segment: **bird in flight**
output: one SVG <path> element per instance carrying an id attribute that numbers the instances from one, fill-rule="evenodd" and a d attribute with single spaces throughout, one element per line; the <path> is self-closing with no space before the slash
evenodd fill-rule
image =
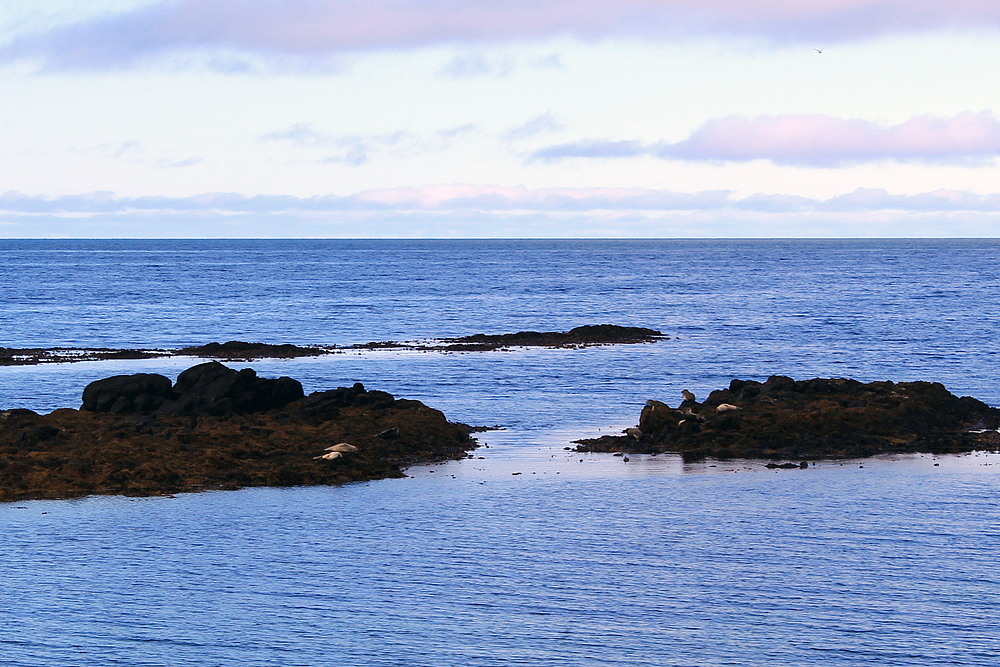
<path id="1" fill-rule="evenodd" d="M 814 48 L 814 49 L 817 53 L 822 54 L 825 49 L 818 49 Z"/>

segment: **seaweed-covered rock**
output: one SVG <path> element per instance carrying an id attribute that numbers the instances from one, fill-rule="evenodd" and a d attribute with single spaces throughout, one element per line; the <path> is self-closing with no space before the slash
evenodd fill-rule
<path id="1" fill-rule="evenodd" d="M 804 459 L 840 457 L 862 457 L 891 452 L 957 452 L 1000 447 L 1000 411 L 970 397 L 956 397 L 938 382 L 874 382 L 865 384 L 851 379 L 815 379 L 798 381 L 782 376 L 772 376 L 765 382 L 733 380 L 728 389 L 713 391 L 702 404 L 686 399 L 677 410 L 652 399 L 642 410 L 638 426 L 641 436 L 610 436 L 581 442 L 579 449 L 589 451 L 677 452 L 689 461 L 710 457 L 722 459 L 735 458 Z"/>
<path id="2" fill-rule="evenodd" d="M 95 494 L 151 495 L 209 489 L 233 489 L 245 486 L 281 486 L 331 484 L 403 476 L 402 468 L 408 464 L 464 458 L 476 446 L 468 426 L 449 422 L 441 412 L 414 400 L 396 399 L 386 392 L 366 390 L 360 383 L 303 397 L 300 383 L 258 378 L 253 371 L 234 371 L 218 364 L 203 364 L 181 373 L 171 395 L 156 412 L 60 409 L 44 416 L 24 409 L 0 411 L 0 500 L 70 497 Z M 162 387 L 162 381 L 127 377 L 89 390 L 88 399 L 109 392 L 118 400 L 132 401 Z"/>

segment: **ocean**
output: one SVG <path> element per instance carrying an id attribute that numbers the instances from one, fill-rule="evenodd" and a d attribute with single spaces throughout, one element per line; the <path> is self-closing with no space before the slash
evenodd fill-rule
<path id="1" fill-rule="evenodd" d="M 468 353 L 376 351 L 243 363 L 264 376 L 291 375 L 310 391 L 360 383 L 424 402 L 457 421 L 503 428 L 479 434 L 481 458 L 409 469 L 409 478 L 333 487 L 242 490 L 150 499 L 112 497 L 0 504 L 0 665 L 815 665 L 997 665 L 1000 652 L 992 618 L 1000 598 L 999 454 L 903 456 L 822 463 L 808 470 L 772 471 L 753 461 L 684 464 L 676 457 L 577 455 L 565 450 L 574 440 L 632 427 L 648 397 L 677 405 L 683 388 L 704 396 L 735 378 L 762 380 L 772 376 L 941 381 L 950 390 L 1000 407 L 1000 285 L 998 240 L 768 240 L 44 241 L 0 240 L 0 345 L 8 347 L 176 347 L 231 340 L 343 345 L 379 340 L 414 340 L 608 323 L 659 329 L 670 339 L 651 344 L 560 350 L 535 349 Z M 174 358 L 0 368 L 0 409 L 76 407 L 87 382 L 118 373 L 157 372 L 173 377 L 197 360 Z"/>

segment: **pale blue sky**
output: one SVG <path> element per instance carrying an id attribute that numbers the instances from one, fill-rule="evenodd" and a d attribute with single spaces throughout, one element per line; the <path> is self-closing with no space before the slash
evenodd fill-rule
<path id="1" fill-rule="evenodd" d="M 815 3 L 654 0 L 611 2 L 458 3 L 451 0 L 296 1 L 244 0 L 73 2 L 6 0 L 0 32 L 0 236 L 997 236 L 1000 231 L 1000 69 L 1000 3 L 821 1 Z"/>

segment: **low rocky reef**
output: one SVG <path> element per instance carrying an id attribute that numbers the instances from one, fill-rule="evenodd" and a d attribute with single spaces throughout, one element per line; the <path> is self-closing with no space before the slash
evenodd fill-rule
<path id="1" fill-rule="evenodd" d="M 465 458 L 477 446 L 467 425 L 449 422 L 441 412 L 414 400 L 397 399 L 387 392 L 366 390 L 362 384 L 304 395 L 301 383 L 291 378 L 263 379 L 251 369 L 235 370 L 210 361 L 182 371 L 175 384 L 162 375 L 144 374 L 111 377 L 89 384 L 84 391 L 82 409 L 58 409 L 44 416 L 23 408 L 0 412 L 0 501 L 75 497 L 98 494 L 145 496 L 192 491 L 260 486 L 326 485 L 403 476 L 406 465 Z"/>
<path id="2" fill-rule="evenodd" d="M 604 324 L 580 326 L 565 332 L 545 332 L 527 331 L 503 334 L 479 334 L 462 337 L 418 342 L 406 341 L 379 341 L 350 345 L 315 345 L 273 344 L 257 342 L 231 341 L 172 349 L 150 348 L 124 349 L 98 348 L 12 348 L 0 347 L 0 366 L 64 363 L 110 359 L 141 359 L 163 357 L 187 356 L 234 361 L 248 361 L 267 358 L 285 358 L 312 357 L 330 354 L 340 354 L 350 350 L 373 350 L 394 349 L 414 351 L 474 352 L 523 347 L 576 348 L 606 345 L 649 343 L 669 339 L 659 331 L 646 328 Z"/>
<path id="3" fill-rule="evenodd" d="M 270 344 L 257 342 L 229 341 L 225 343 L 212 342 L 204 345 L 181 348 L 171 353 L 176 355 L 229 360 L 250 360 L 266 358 L 293 358 L 319 356 L 337 351 L 336 349 L 319 346 L 300 346 L 292 344 Z"/>
<path id="4" fill-rule="evenodd" d="M 652 343 L 667 338 L 661 331 L 646 328 L 621 326 L 604 324 L 582 326 L 574 328 L 567 332 L 546 332 L 524 331 L 515 333 L 495 335 L 481 334 L 445 340 L 442 349 L 449 351 L 486 351 L 512 347 L 576 348 L 618 344 Z"/>
<path id="5" fill-rule="evenodd" d="M 123 359 L 145 359 L 172 356 L 172 352 L 168 350 L 148 349 L 86 348 L 14 348 L 0 347 L 0 366 L 15 366 L 34 365 L 52 363 L 68 363 L 88 361 Z"/>
<path id="6" fill-rule="evenodd" d="M 578 441 L 578 451 L 658 454 L 679 452 L 686 463 L 706 459 L 764 459 L 803 462 L 816 459 L 867 457 L 887 453 L 950 453 L 1000 448 L 1000 410 L 971 397 L 956 397 L 938 382 L 874 382 L 865 384 L 852 379 L 816 379 L 797 381 L 785 376 L 772 376 L 765 382 L 733 380 L 728 389 L 714 391 L 700 404 L 691 392 L 684 390 L 684 401 L 675 409 L 657 400 L 649 400 L 641 413 L 638 426 L 627 430 L 624 435 Z"/>
<path id="7" fill-rule="evenodd" d="M 254 342 L 230 341 L 225 343 L 214 342 L 203 345 L 175 349 L 149 348 L 120 349 L 114 348 L 14 348 L 0 347 L 0 366 L 14 366 L 122 359 L 145 359 L 182 356 L 187 356 L 234 361 L 247 361 L 256 359 L 310 357 L 339 352 L 339 347 L 301 346 L 290 344 L 271 344 Z"/>

